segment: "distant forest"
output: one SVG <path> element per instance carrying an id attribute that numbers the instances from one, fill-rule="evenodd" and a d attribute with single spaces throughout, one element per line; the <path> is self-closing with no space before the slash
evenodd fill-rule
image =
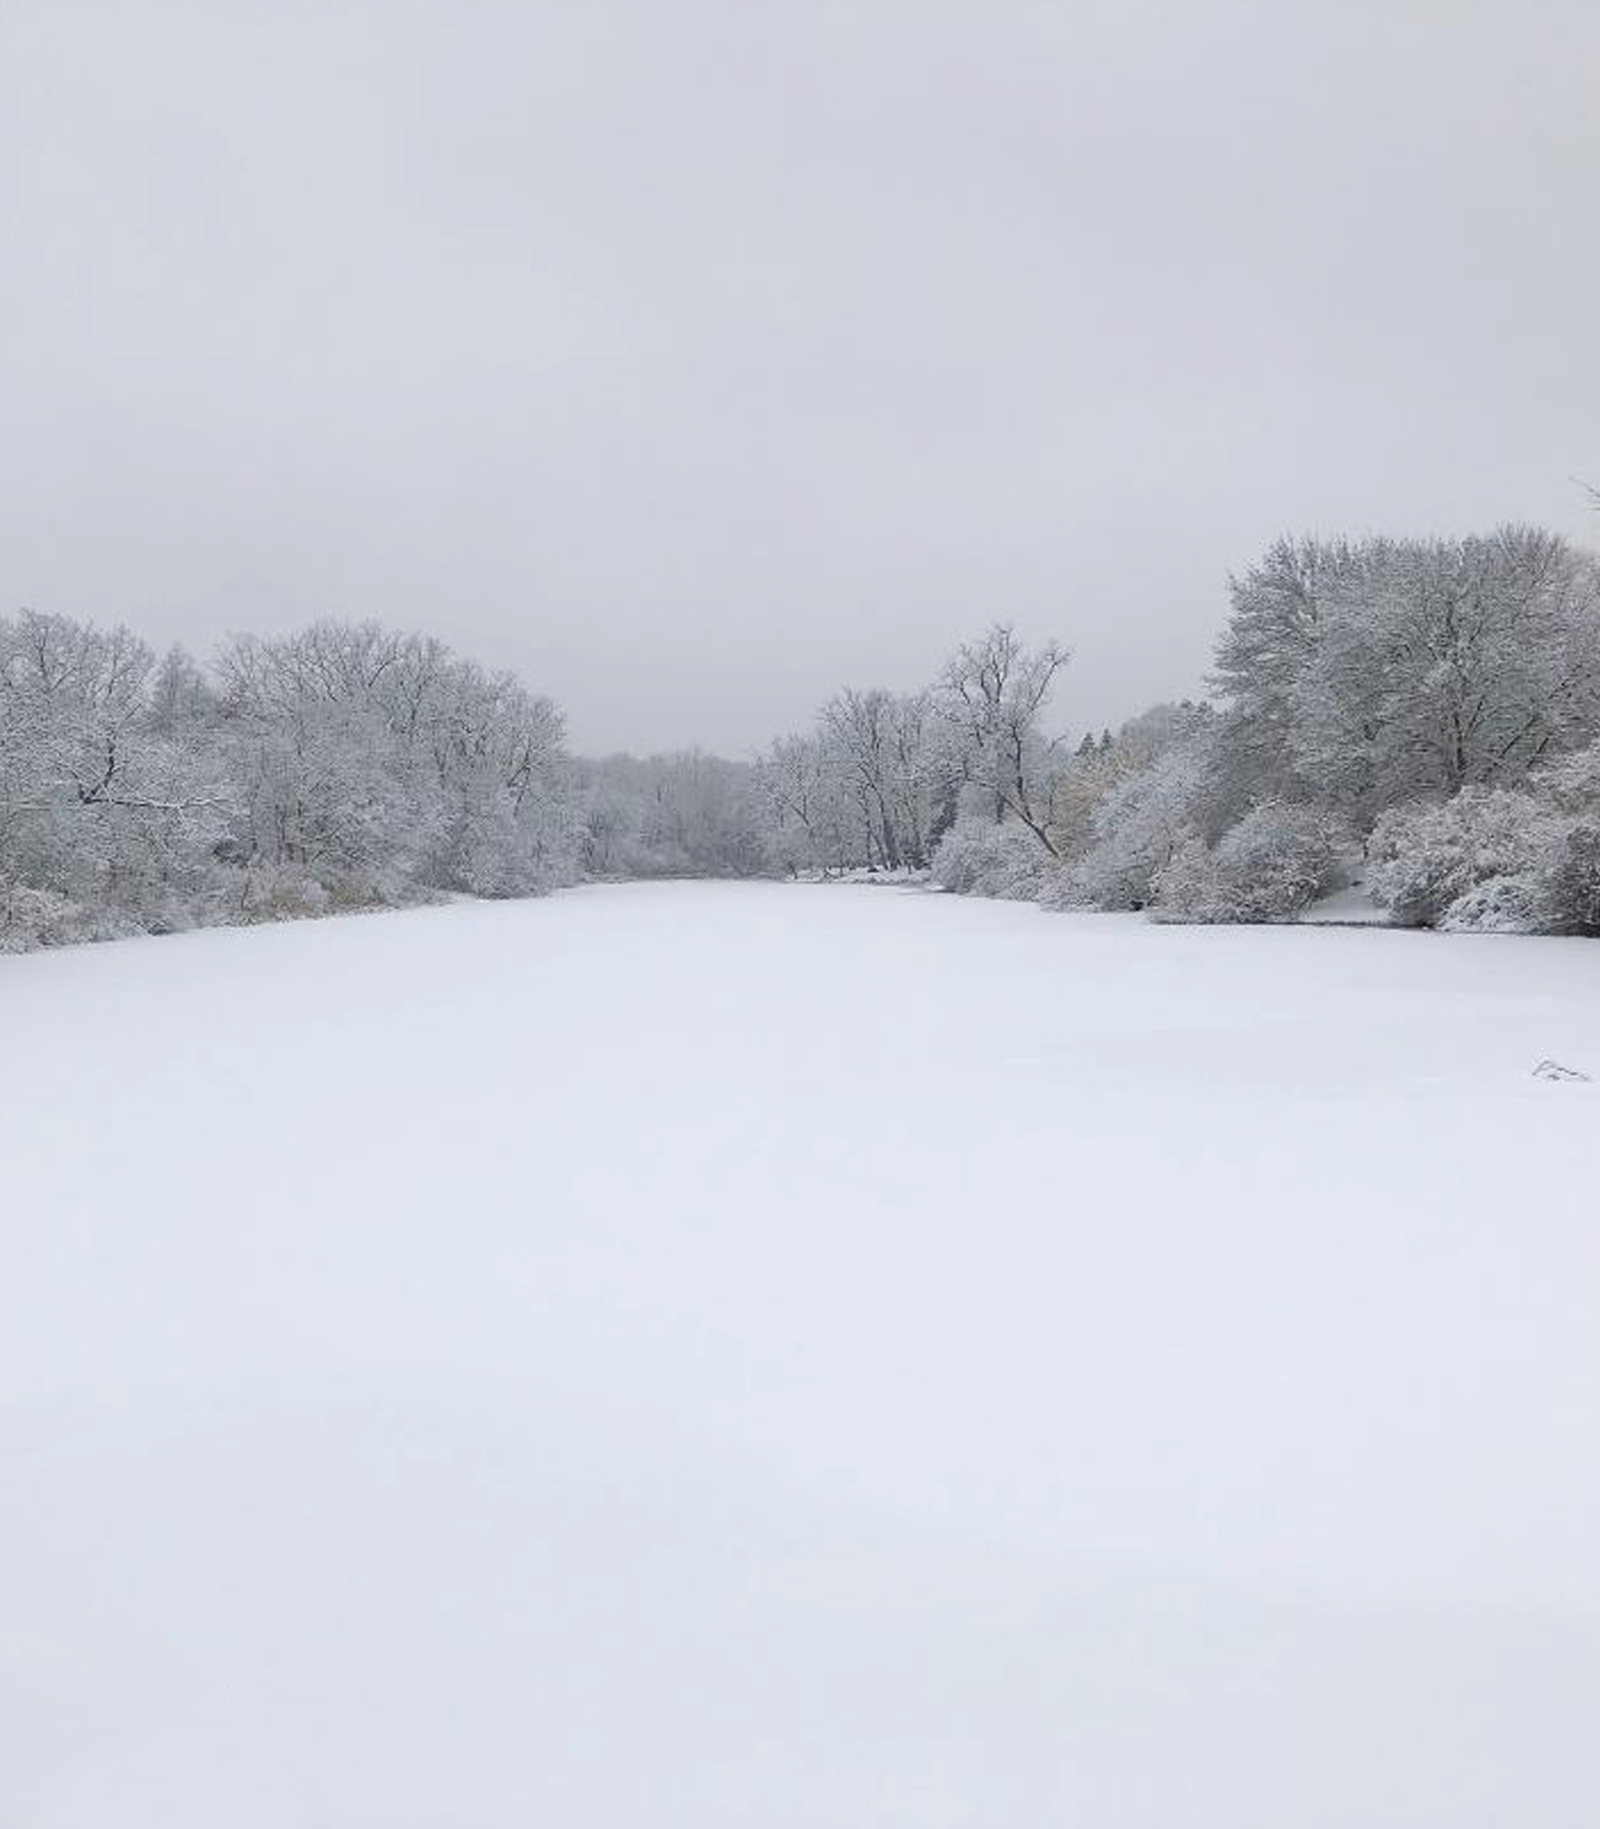
<path id="1" fill-rule="evenodd" d="M 1538 528 L 1508 527 L 1464 539 L 1282 539 L 1232 583 L 1208 701 L 1152 706 L 1113 731 L 1052 735 L 1049 700 L 1069 652 L 1054 641 L 1030 648 L 1004 623 L 959 648 L 927 684 L 911 691 L 848 687 L 751 762 L 701 755 L 571 757 L 554 701 L 423 636 L 392 633 L 373 623 L 320 623 L 288 637 L 233 637 L 203 663 L 178 648 L 159 656 L 133 633 L 31 611 L 0 621 L 0 950 L 470 896 L 528 896 L 583 881 L 666 876 L 903 877 L 954 891 L 1200 922 L 1286 921 L 1355 879 L 1400 924 L 1500 931 L 1600 934 L 1600 563 Z"/>

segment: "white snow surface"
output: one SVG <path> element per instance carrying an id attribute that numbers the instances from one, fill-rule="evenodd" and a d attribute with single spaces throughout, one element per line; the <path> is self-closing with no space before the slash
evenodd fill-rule
<path id="1" fill-rule="evenodd" d="M 1393 916 L 1374 902 L 1365 884 L 1355 883 L 1333 892 L 1313 904 L 1299 915 L 1298 919 L 1302 924 L 1392 925 Z"/>
<path id="2" fill-rule="evenodd" d="M 674 883 L 0 959 L 0 1822 L 7 1829 L 1009 1829 L 1567 1829 L 1596 1822 L 1600 1757 L 1600 1086 L 1534 1080 L 1542 1058 L 1600 1074 L 1600 946 L 1581 942 L 1307 929 L 1187 929 L 907 892 Z"/>

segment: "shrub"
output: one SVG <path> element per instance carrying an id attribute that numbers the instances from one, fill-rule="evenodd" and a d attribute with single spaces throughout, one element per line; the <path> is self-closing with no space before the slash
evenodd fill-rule
<path id="1" fill-rule="evenodd" d="M 1033 833 L 1019 823 L 965 818 L 952 827 L 937 847 L 931 863 L 931 878 L 948 892 L 1015 900 L 1035 900 L 1059 868 Z"/>
<path id="2" fill-rule="evenodd" d="M 1188 841 L 1186 837 L 1176 842 L 1176 849 L 1159 859 L 1148 850 L 1123 844 L 1117 837 L 1098 842 L 1056 881 L 1043 898 L 1046 906 L 1055 909 L 1087 908 L 1113 912 L 1133 911 L 1145 907 L 1153 896 L 1156 875 Z"/>
<path id="3" fill-rule="evenodd" d="M 1046 905 L 1057 907 L 1085 906 L 1113 912 L 1144 908 L 1154 899 L 1159 877 L 1197 835 L 1208 750 L 1204 741 L 1198 739 L 1176 743 L 1159 753 L 1145 768 L 1119 782 L 1098 806 L 1094 816 L 1095 842 L 1050 894 Z"/>
<path id="4" fill-rule="evenodd" d="M 138 930 L 109 911 L 96 912 L 56 892 L 16 883 L 0 882 L 0 953 L 18 953 L 87 941 L 123 937 Z"/>
<path id="5" fill-rule="evenodd" d="M 1600 820 L 1581 820 L 1566 828 L 1553 848 L 1542 882 L 1542 920 L 1547 931 L 1594 936 L 1600 934 Z"/>
<path id="6" fill-rule="evenodd" d="M 297 866 L 281 864 L 253 867 L 242 877 L 239 888 L 236 918 L 243 922 L 265 922 L 309 918 L 328 913 L 330 900 L 328 890 L 309 871 Z"/>
<path id="7" fill-rule="evenodd" d="M 1195 922 L 1270 922 L 1290 919 L 1347 879 L 1346 864 L 1351 837 L 1341 823 L 1322 812 L 1277 801 L 1260 804 L 1227 831 L 1212 850 L 1193 837 L 1181 845 L 1157 877 L 1156 919 Z"/>
<path id="8" fill-rule="evenodd" d="M 1565 823 L 1530 794 L 1470 787 L 1443 804 L 1411 805 L 1390 810 L 1378 823 L 1370 840 L 1371 886 L 1375 899 L 1408 926 L 1435 926 L 1472 890 L 1500 879 L 1540 881 L 1557 853 Z M 1514 898 L 1505 890 L 1502 904 L 1508 911 Z M 1480 905 L 1474 903 L 1464 913 L 1468 919 Z M 1481 905 L 1486 912 L 1493 897 Z"/>
<path id="9" fill-rule="evenodd" d="M 1549 918 L 1546 884 L 1537 876 L 1509 875 L 1489 878 L 1470 889 L 1451 903 L 1438 923 L 1442 929 L 1455 932 L 1536 933 L 1548 928 Z"/>

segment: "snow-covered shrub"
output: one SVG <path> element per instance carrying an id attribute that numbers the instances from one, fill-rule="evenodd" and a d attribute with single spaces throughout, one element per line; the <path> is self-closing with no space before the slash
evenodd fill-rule
<path id="1" fill-rule="evenodd" d="M 1236 912 L 1215 851 L 1195 834 L 1180 842 L 1165 866 L 1152 878 L 1149 891 L 1153 896 L 1152 917 L 1158 920 L 1189 923 L 1219 923 L 1245 919 Z"/>
<path id="2" fill-rule="evenodd" d="M 577 881 L 581 873 L 582 824 L 577 809 L 551 796 L 529 796 L 519 805 L 509 792 L 497 791 L 480 795 L 447 823 L 440 840 L 425 862 L 424 880 L 449 890 L 493 899 L 539 894 Z"/>
<path id="3" fill-rule="evenodd" d="M 1054 876 L 1058 867 L 1034 834 L 1018 822 L 971 818 L 959 820 L 938 844 L 931 863 L 932 880 L 948 892 L 1015 900 L 1035 900 Z"/>
<path id="4" fill-rule="evenodd" d="M 1341 823 L 1320 811 L 1270 800 L 1257 807 L 1228 830 L 1211 850 L 1194 838 L 1182 844 L 1156 878 L 1156 918 L 1184 922 L 1269 922 L 1290 919 L 1345 881 L 1350 838 Z"/>
<path id="5" fill-rule="evenodd" d="M 1547 885 L 1536 875 L 1495 876 L 1472 887 L 1450 904 L 1438 924 L 1446 931 L 1529 934 L 1546 930 L 1550 920 Z"/>
<path id="6" fill-rule="evenodd" d="M 1119 834 L 1099 841 L 1061 876 L 1043 897 L 1045 906 L 1055 909 L 1087 908 L 1120 913 L 1145 908 L 1154 897 L 1156 876 L 1193 837 L 1189 832 L 1179 832 L 1159 854 Z"/>
<path id="7" fill-rule="evenodd" d="M 1541 884 L 1541 928 L 1547 931 L 1600 936 L 1600 818 L 1575 820 L 1560 836 L 1545 867 Z"/>
<path id="8" fill-rule="evenodd" d="M 1541 794 L 1563 815 L 1558 832 L 1547 850 L 1541 881 L 1543 896 L 1540 925 L 1543 931 L 1600 936 L 1600 742 L 1563 759 L 1537 779 Z"/>
<path id="9" fill-rule="evenodd" d="M 15 883 L 0 882 L 0 953 L 18 953 L 94 940 L 124 937 L 138 930 L 109 911 L 95 911 L 53 891 Z"/>
<path id="10" fill-rule="evenodd" d="M 1147 907 L 1154 898 L 1159 877 L 1188 842 L 1198 836 L 1195 818 L 1207 760 L 1206 738 L 1178 741 L 1155 756 L 1149 766 L 1123 780 L 1105 797 L 1094 817 L 1095 841 L 1045 897 L 1047 907 L 1083 906 L 1106 910 L 1132 910 Z"/>
<path id="11" fill-rule="evenodd" d="M 0 884 L 0 952 L 13 953 L 69 943 L 86 937 L 84 911 L 66 897 L 47 891 L 16 884 Z"/>
<path id="12" fill-rule="evenodd" d="M 958 821 L 941 839 L 933 854 L 930 867 L 932 880 L 940 888 L 950 893 L 966 895 L 976 893 L 978 885 L 991 861 L 987 841 L 988 834 L 1002 829 L 991 822 Z"/>
<path id="13" fill-rule="evenodd" d="M 1555 855 L 1564 829 L 1562 819 L 1529 793 L 1466 787 L 1449 802 L 1394 808 L 1380 819 L 1369 842 L 1370 882 L 1374 899 L 1407 925 L 1434 926 L 1471 890 L 1496 879 L 1539 880 Z"/>
<path id="14" fill-rule="evenodd" d="M 289 864 L 258 864 L 240 874 L 234 919 L 246 923 L 312 918 L 330 912 L 331 899 L 327 889 L 306 867 Z"/>

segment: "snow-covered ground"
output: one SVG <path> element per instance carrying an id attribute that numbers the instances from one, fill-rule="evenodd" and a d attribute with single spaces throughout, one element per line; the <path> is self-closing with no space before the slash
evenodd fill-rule
<path id="1" fill-rule="evenodd" d="M 1365 883 L 1357 881 L 1316 901 L 1297 918 L 1307 926 L 1323 924 L 1381 926 L 1391 924 L 1392 918 L 1389 912 L 1375 903 Z"/>
<path id="2" fill-rule="evenodd" d="M 1039 1829 L 1590 1829 L 1600 1789 L 1600 945 L 1329 929 L 1195 929 L 854 888 L 668 884 L 0 959 L 0 1822 L 7 1829 Z M 1593 1085 L 1534 1079 L 1545 1057 L 1597 1075 Z"/>

